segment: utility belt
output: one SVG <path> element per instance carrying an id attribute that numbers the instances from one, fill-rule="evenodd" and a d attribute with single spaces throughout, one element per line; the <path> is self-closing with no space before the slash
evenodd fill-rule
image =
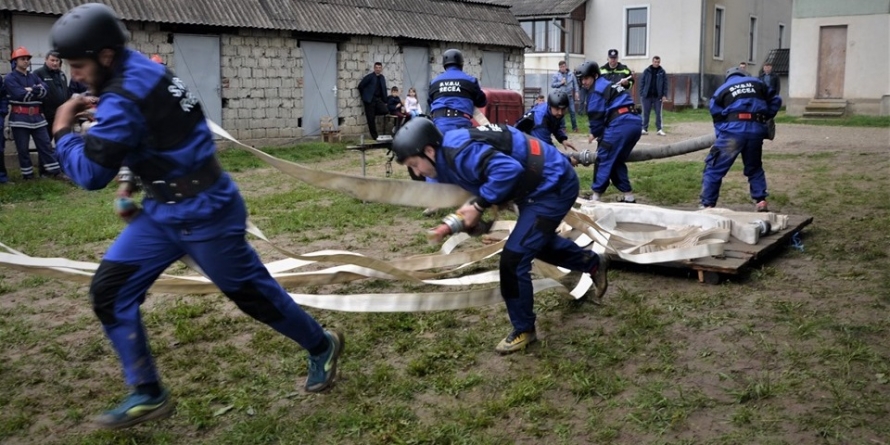
<path id="1" fill-rule="evenodd" d="M 528 154 L 526 163 L 526 167 L 513 191 L 512 196 L 516 199 L 523 199 L 537 189 L 543 179 L 543 174 L 545 161 L 541 141 L 531 136 L 525 135 Z"/>
<path id="2" fill-rule="evenodd" d="M 631 113 L 636 114 L 636 108 L 632 105 L 621 107 L 612 111 L 606 121 L 607 123 L 620 116 L 624 114 Z"/>
<path id="3" fill-rule="evenodd" d="M 766 123 L 770 120 L 767 116 L 761 113 L 739 112 L 735 113 L 731 113 L 725 116 L 714 117 L 714 123 L 726 122 L 749 121 L 754 121 L 760 123 Z"/>
<path id="4" fill-rule="evenodd" d="M 196 171 L 171 180 L 159 180 L 149 181 L 145 178 L 141 178 L 146 197 L 170 204 L 174 204 L 196 196 L 214 185 L 224 172 L 218 160 L 215 156 Z"/>
<path id="5" fill-rule="evenodd" d="M 41 114 L 41 110 L 39 106 L 27 106 L 13 105 L 11 108 L 12 113 L 28 115 L 36 115 Z"/>
<path id="6" fill-rule="evenodd" d="M 465 113 L 461 111 L 449 108 L 444 108 L 433 111 L 430 115 L 433 119 L 443 117 L 462 117 L 471 120 L 472 116 Z"/>

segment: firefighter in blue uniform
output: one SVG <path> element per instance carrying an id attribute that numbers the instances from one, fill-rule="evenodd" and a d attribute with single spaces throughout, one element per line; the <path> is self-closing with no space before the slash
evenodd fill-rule
<path id="1" fill-rule="evenodd" d="M 63 169 L 79 186 L 91 190 L 104 188 L 125 164 L 140 177 L 148 194 L 142 208 L 107 251 L 96 272 L 89 291 L 94 310 L 121 361 L 126 382 L 134 390 L 117 407 L 100 415 L 95 422 L 103 428 L 124 428 L 149 420 L 167 417 L 173 410 L 168 390 L 162 386 L 151 355 L 139 308 L 153 282 L 171 263 L 188 254 L 204 272 L 241 310 L 303 346 L 309 352 L 309 369 L 305 389 L 309 392 L 320 392 L 332 384 L 343 345 L 342 335 L 324 329 L 295 302 L 273 278 L 246 240 L 246 208 L 236 184 L 218 163 L 213 137 L 197 99 L 173 73 L 134 50 L 126 48 L 127 32 L 113 10 L 105 5 L 93 3 L 75 7 L 59 19 L 52 28 L 50 40 L 56 51 L 69 62 L 72 77 L 87 84 L 100 98 L 95 114 L 96 123 L 83 136 L 72 132 L 76 114 L 92 104 L 78 95 L 59 107 L 53 132 Z"/>
<path id="2" fill-rule="evenodd" d="M 445 71 L 431 81 L 429 88 L 430 117 L 441 132 L 446 132 L 453 129 L 471 127 L 475 107 L 484 107 L 487 103 L 487 99 L 479 84 L 478 80 L 462 71 L 464 60 L 462 53 L 456 49 L 448 49 L 443 54 L 442 63 Z"/>
<path id="3" fill-rule="evenodd" d="M 48 176 L 58 177 L 61 173 L 59 164 L 52 150 L 46 121 L 42 109 L 44 100 L 48 93 L 47 87 L 37 75 L 29 71 L 32 57 L 25 47 L 18 47 L 11 56 L 12 71 L 6 75 L 5 85 L 10 107 L 9 123 L 18 154 L 19 163 L 23 179 L 33 179 L 35 174 L 29 151 L 30 141 L 33 137 L 40 161 Z"/>
<path id="4" fill-rule="evenodd" d="M 762 163 L 762 150 L 763 140 L 767 135 L 767 124 L 778 112 L 782 104 L 781 97 L 760 80 L 751 76 L 741 68 L 735 67 L 726 71 L 726 81 L 715 92 L 710 101 L 709 107 L 712 117 L 716 134 L 716 141 L 705 160 L 700 201 L 701 208 L 714 207 L 718 199 L 722 180 L 729 170 L 740 153 L 744 166 L 744 175 L 748 178 L 750 195 L 755 203 L 755 210 L 762 212 L 768 211 L 766 178 Z"/>
<path id="5" fill-rule="evenodd" d="M 641 136 L 642 119 L 636 112 L 630 91 L 626 89 L 619 83 L 612 83 L 600 74 L 600 67 L 595 61 L 588 61 L 579 66 L 575 72 L 584 88 L 588 90 L 587 111 L 590 131 L 588 141 L 598 140 L 592 187 L 592 200 L 599 201 L 611 182 L 623 195 L 618 202 L 636 202 L 625 162 Z"/>
<path id="6" fill-rule="evenodd" d="M 572 207 L 578 195 L 579 181 L 574 169 L 564 155 L 551 145 L 529 136 L 512 127 L 491 125 L 476 128 L 452 130 L 443 135 L 430 120 L 415 118 L 407 122 L 394 137 L 392 149 L 398 162 L 425 176 L 434 178 L 443 183 L 454 183 L 478 197 L 457 210 L 467 228 L 475 228 L 486 209 L 494 205 L 502 206 L 511 201 L 519 207 L 519 216 L 500 258 L 500 286 L 513 327 L 512 332 L 496 346 L 496 351 L 503 354 L 519 351 L 537 339 L 533 306 L 533 289 L 530 273 L 534 258 L 572 270 L 591 273 L 595 284 L 595 298 L 600 299 L 607 289 L 607 262 L 605 257 L 581 248 L 571 241 L 556 234 L 557 227 Z"/>
<path id="7" fill-rule="evenodd" d="M 557 142 L 568 148 L 575 150 L 574 146 L 568 139 L 564 117 L 569 105 L 569 97 L 567 93 L 560 91 L 554 91 L 549 94 L 546 102 L 537 104 L 515 124 L 516 128 L 541 140 L 552 144 L 552 138 L 556 138 Z"/>

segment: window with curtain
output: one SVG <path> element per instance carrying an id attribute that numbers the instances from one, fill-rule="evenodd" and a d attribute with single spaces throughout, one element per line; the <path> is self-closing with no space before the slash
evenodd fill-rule
<path id="1" fill-rule="evenodd" d="M 627 42 L 625 54 L 628 56 L 646 56 L 646 48 L 648 23 L 648 7 L 640 7 L 638 8 L 629 8 L 626 10 L 627 18 Z"/>

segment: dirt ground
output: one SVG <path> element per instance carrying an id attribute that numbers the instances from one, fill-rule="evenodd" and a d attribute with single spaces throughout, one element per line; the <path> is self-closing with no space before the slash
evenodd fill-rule
<path id="1" fill-rule="evenodd" d="M 804 252 L 784 249 L 753 271 L 740 276 L 723 286 L 709 286 L 698 282 L 691 271 L 671 273 L 619 267 L 609 294 L 613 299 L 619 293 L 658 294 L 705 294 L 717 299 L 739 300 L 734 313 L 739 320 L 756 315 L 772 301 L 805 304 L 810 310 L 833 315 L 854 325 L 885 325 L 886 279 L 875 267 L 861 267 L 857 252 L 877 248 L 887 254 L 887 232 L 853 233 L 843 229 L 852 221 L 855 227 L 880 227 L 867 222 L 876 217 L 889 224 L 890 203 L 859 199 L 865 205 L 853 207 L 844 204 L 852 192 L 886 200 L 890 173 L 890 128 L 853 128 L 803 125 L 779 125 L 776 141 L 765 141 L 764 160 L 770 192 L 785 198 L 772 209 L 780 213 L 816 216 L 813 225 L 803 232 Z M 686 348 L 678 351 L 674 366 L 686 370 L 676 378 L 677 387 L 698 387 L 705 397 L 720 401 L 729 397 L 716 380 L 721 373 L 733 376 L 765 370 L 781 371 L 781 367 L 750 338 L 736 336 L 737 327 L 717 326 L 693 334 L 674 327 L 667 334 Z M 97 341 L 98 326 L 84 298 L 85 287 L 48 280 L 36 280 L 16 271 L 4 270 L 6 293 L 0 295 L 0 310 L 23 318 L 23 324 L 48 327 L 71 323 L 71 328 L 64 341 L 82 347 Z M 99 391 L 97 380 L 81 380 L 68 374 L 68 382 L 54 381 L 47 369 L 24 370 L 35 377 L 25 385 L 4 392 L 15 400 L 71 390 Z M 725 412 L 698 410 L 685 420 L 687 427 L 670 438 L 688 443 L 705 443 L 729 430 Z M 64 410 L 38 414 L 29 431 L 53 431 L 52 437 L 40 439 L 17 430 L 0 443 L 41 443 L 63 440 L 85 431 L 64 421 Z M 304 252 L 335 248 L 350 249 L 370 256 L 390 255 L 390 240 L 358 241 L 327 239 L 299 245 L 290 239 L 281 239 L 283 246 Z M 713 130 L 709 123 L 685 123 L 667 127 L 666 138 L 651 133 L 640 140 L 639 147 L 674 142 L 707 134 Z M 0 358 L 0 375 L 23 358 L 41 353 L 47 357 L 34 363 L 64 365 L 66 352 L 41 349 L 31 350 L 6 346 Z M 547 323 L 542 334 L 603 329 L 592 317 L 566 315 Z M 890 431 L 885 420 L 872 418 L 850 428 L 856 443 L 886 443 L 878 431 Z M 813 431 L 781 427 L 776 436 L 783 443 L 817 443 Z M 820 404 L 819 400 L 779 399 L 772 408 L 791 413 L 806 411 Z M 483 373 L 508 373 L 535 357 L 523 357 L 510 362 L 496 360 L 481 364 Z M 319 169 L 361 174 L 357 153 L 345 167 L 340 159 L 314 165 Z M 368 152 L 368 175 L 382 176 L 385 159 L 383 151 Z M 423 406 L 454 405 L 456 400 L 423 394 L 418 403 Z M 649 434 L 622 434 L 620 443 L 659 440 Z M 255 243 L 266 262 L 283 257 L 262 243 Z M 777 322 L 756 326 L 757 332 L 784 332 L 788 327 Z M 248 181 L 275 173 L 265 169 L 238 174 Z M 701 151 L 670 159 L 701 162 L 707 151 Z M 741 172 L 731 172 L 723 184 L 745 184 Z M 104 359 L 99 374 L 113 377 L 119 372 Z M 729 197 L 727 207 L 749 209 L 743 200 Z M 423 230 L 421 222 L 398 227 L 400 231 Z M 884 362 L 890 361 L 887 347 L 879 346 L 876 352 Z M 733 362 L 733 354 L 747 348 L 755 352 Z M 824 170 L 825 182 L 812 182 L 810 174 Z M 701 360 L 701 351 L 709 350 L 721 360 Z M 586 147 L 586 137 L 572 135 L 578 148 Z M 866 389 L 890 395 L 886 385 Z M 84 246 L 83 251 L 100 252 L 104 246 Z M 760 273 L 772 278 L 764 282 L 750 277 Z M 890 266 L 887 256 L 879 257 L 874 261 Z M 871 421 L 885 423 L 878 429 L 866 425 Z M 394 166 L 397 176 L 406 176 L 402 167 Z M 821 389 L 810 394 L 815 399 L 824 395 Z M 643 363 L 628 363 L 628 372 Z M 287 183 L 269 186 L 287 189 Z M 574 422 L 583 423 L 583 411 Z M 833 209 L 845 210 L 837 215 Z"/>

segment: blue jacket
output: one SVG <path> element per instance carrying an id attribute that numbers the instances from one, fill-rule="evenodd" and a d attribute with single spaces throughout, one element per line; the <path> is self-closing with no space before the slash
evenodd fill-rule
<path id="1" fill-rule="evenodd" d="M 655 82 L 656 94 L 654 97 L 659 99 L 663 97 L 667 97 L 669 86 L 667 73 L 661 66 L 656 69 L 651 65 L 643 72 L 639 90 L 640 96 L 642 98 L 650 97 L 649 93 L 651 85 Z"/>
<path id="2" fill-rule="evenodd" d="M 709 109 L 713 119 L 717 137 L 733 135 L 764 138 L 767 133 L 766 120 L 773 118 L 778 112 L 782 104 L 782 98 L 756 77 L 744 76 L 732 76 L 716 90 L 710 101 Z M 751 115 L 754 119 L 741 120 L 737 117 L 739 113 Z"/>
<path id="3" fill-rule="evenodd" d="M 0 118 L 4 118 L 8 115 L 9 109 L 9 103 L 6 89 L 2 77 L 0 77 Z M 3 120 L 4 119 L 0 119 L 0 128 L 2 128 Z"/>
<path id="4" fill-rule="evenodd" d="M 551 76 L 551 88 L 560 91 L 565 92 L 568 96 L 570 100 L 574 100 L 574 95 L 579 91 L 576 77 L 572 72 L 567 70 L 565 74 L 558 71 Z M 561 83 L 563 78 L 565 78 L 565 84 Z"/>
<path id="5" fill-rule="evenodd" d="M 215 157 L 216 147 L 199 102 L 178 78 L 163 65 L 153 62 L 141 53 L 126 48 L 120 59 L 112 77 L 98 94 L 100 99 L 96 111 L 96 123 L 83 135 L 62 131 L 55 134 L 58 156 L 64 172 L 77 184 L 88 190 L 103 189 L 114 178 L 122 165 L 126 165 L 145 181 L 175 179 L 194 172 Z M 234 201 L 239 192 L 228 174 L 223 173 L 216 183 L 194 197 L 172 204 L 149 198 L 143 200 L 144 213 L 161 224 L 185 224 L 205 221 L 215 218 L 218 212 Z"/>
<path id="6" fill-rule="evenodd" d="M 40 110 L 48 91 L 46 86 L 36 74 L 29 72 L 24 74 L 14 69 L 5 76 L 5 86 L 11 111 L 9 118 L 9 127 L 26 128 L 33 129 L 43 127 L 47 125 L 45 118 Z M 37 113 L 15 113 L 13 107 L 24 107 L 30 110 L 36 109 Z M 24 90 L 31 87 L 31 91 Z"/>
<path id="7" fill-rule="evenodd" d="M 510 126 L 490 125 L 476 128 L 453 130 L 445 133 L 442 146 L 437 152 L 435 164 L 438 182 L 455 184 L 479 197 L 479 202 L 484 208 L 493 204 L 502 204 L 517 197 L 516 192 L 522 187 L 529 157 L 529 136 Z M 538 141 L 542 152 L 543 160 L 543 168 L 539 181 L 526 197 L 533 198 L 554 189 L 565 174 L 574 174 L 574 170 L 567 158 L 550 144 Z"/>
<path id="8" fill-rule="evenodd" d="M 430 113 L 440 109 L 448 108 L 460 111 L 470 116 L 474 114 L 474 107 L 484 107 L 487 103 L 487 99 L 476 78 L 467 74 L 456 66 L 449 66 L 444 72 L 432 80 L 429 87 L 429 95 L 428 99 Z"/>
<path id="9" fill-rule="evenodd" d="M 633 107 L 634 103 L 629 91 L 618 83 L 613 84 L 603 76 L 599 76 L 595 82 L 588 96 L 587 110 L 590 130 L 590 134 L 598 138 L 602 137 L 607 124 L 618 123 L 625 119 L 640 118 L 636 115 L 630 112 L 612 116 L 617 110 Z"/>
<path id="10" fill-rule="evenodd" d="M 568 139 L 565 129 L 565 118 L 557 118 L 550 113 L 550 106 L 546 103 L 536 104 L 517 124 L 516 127 L 521 130 L 539 139 L 548 143 L 552 143 L 552 135 L 560 143 Z M 520 124 L 527 119 L 531 120 L 532 126 Z"/>

